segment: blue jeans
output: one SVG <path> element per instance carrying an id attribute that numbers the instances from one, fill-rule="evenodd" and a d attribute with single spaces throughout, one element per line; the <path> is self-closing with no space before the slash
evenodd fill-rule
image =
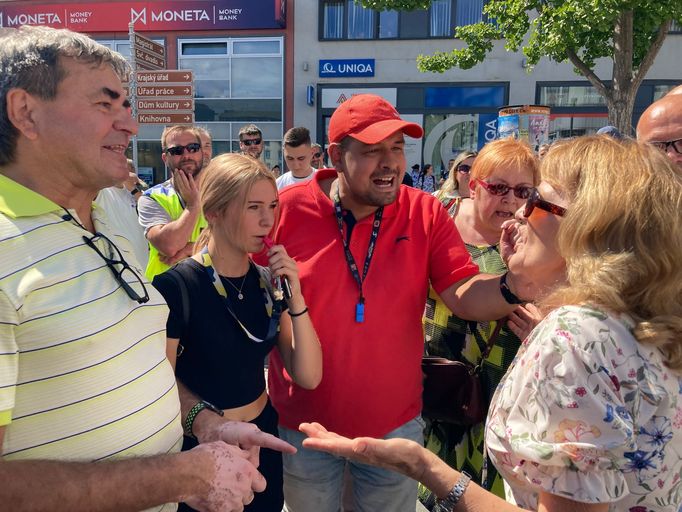
<path id="1" fill-rule="evenodd" d="M 341 498 L 344 470 L 347 459 L 326 453 L 306 449 L 301 446 L 305 434 L 279 426 L 280 438 L 295 446 L 299 450 L 295 455 L 283 455 L 284 479 L 285 512 L 338 512 L 341 508 Z M 353 482 L 354 511 L 359 512 L 375 512 L 381 510 L 396 512 L 414 512 L 417 495 L 417 483 L 412 479 L 391 471 L 348 460 L 350 472 Z M 423 445 L 424 421 L 418 416 L 386 435 L 383 439 L 396 438 L 406 438 Z"/>

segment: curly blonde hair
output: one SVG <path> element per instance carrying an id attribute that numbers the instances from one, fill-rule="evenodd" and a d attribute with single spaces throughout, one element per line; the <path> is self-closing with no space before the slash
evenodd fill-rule
<path id="1" fill-rule="evenodd" d="M 552 293 L 545 302 L 545 306 L 588 303 L 603 306 L 612 312 L 629 314 L 637 322 L 634 334 L 639 341 L 658 347 L 664 354 L 667 365 L 673 370 L 682 371 L 682 226 L 682 177 L 665 155 L 650 145 L 632 140 L 617 141 L 610 137 L 602 135 L 581 137 L 551 149 L 541 163 L 542 178 L 570 203 L 558 233 L 558 249 L 566 261 L 568 284 Z"/>

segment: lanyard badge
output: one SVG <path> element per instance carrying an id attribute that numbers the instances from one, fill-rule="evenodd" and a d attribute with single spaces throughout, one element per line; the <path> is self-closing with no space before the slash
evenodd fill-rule
<path id="1" fill-rule="evenodd" d="M 334 205 L 337 222 L 340 233 L 347 265 L 358 287 L 359 291 L 358 301 L 355 308 L 355 321 L 358 323 L 363 323 L 365 319 L 365 298 L 363 294 L 363 284 L 367 275 L 376 244 L 382 219 L 383 211 L 383 207 L 378 208 L 375 213 L 372 227 L 372 231 L 364 264 L 363 273 L 361 278 L 359 274 L 357 265 L 349 247 L 343 232 L 343 214 L 338 191 L 334 197 Z"/>

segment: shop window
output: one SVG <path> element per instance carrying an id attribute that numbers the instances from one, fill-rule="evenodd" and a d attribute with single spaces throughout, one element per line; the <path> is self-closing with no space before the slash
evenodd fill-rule
<path id="1" fill-rule="evenodd" d="M 606 105 L 604 98 L 599 94 L 593 86 L 589 85 L 567 85 L 565 86 L 540 86 L 539 104 L 546 105 L 552 107 L 600 107 Z"/>

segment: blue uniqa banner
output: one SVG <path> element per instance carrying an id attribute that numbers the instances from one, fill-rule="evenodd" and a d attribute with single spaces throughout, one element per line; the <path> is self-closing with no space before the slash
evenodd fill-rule
<path id="1" fill-rule="evenodd" d="M 373 77 L 375 74 L 375 59 L 336 59 L 332 60 L 319 60 L 319 77 L 324 78 L 349 77 Z"/>

